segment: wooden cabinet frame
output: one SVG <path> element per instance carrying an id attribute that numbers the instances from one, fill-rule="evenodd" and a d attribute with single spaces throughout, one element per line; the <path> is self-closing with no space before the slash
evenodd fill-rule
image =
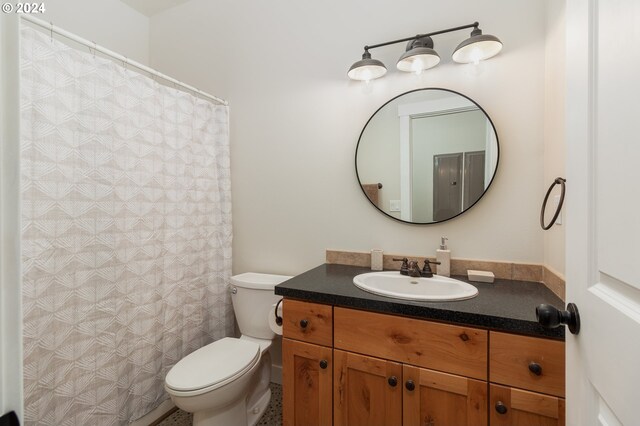
<path id="1" fill-rule="evenodd" d="M 564 343 L 536 338 L 398 316 L 291 300 L 285 300 L 283 352 L 283 426 L 377 426 L 408 426 L 453 425 L 457 426 L 518 425 L 564 426 L 564 368 Z M 528 367 L 533 362 L 539 364 L 541 372 Z"/>

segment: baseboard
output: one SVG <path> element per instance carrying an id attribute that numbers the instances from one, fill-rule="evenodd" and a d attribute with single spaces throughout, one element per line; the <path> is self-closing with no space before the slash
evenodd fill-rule
<path id="1" fill-rule="evenodd" d="M 147 426 L 154 425 L 158 423 L 177 409 L 171 400 L 172 399 L 168 399 L 163 401 L 160 405 L 153 410 L 142 417 L 136 420 L 129 424 L 131 426 Z"/>
<path id="2" fill-rule="evenodd" d="M 278 384 L 282 384 L 282 366 L 280 365 L 272 365 L 271 372 L 271 382 L 274 383 Z"/>

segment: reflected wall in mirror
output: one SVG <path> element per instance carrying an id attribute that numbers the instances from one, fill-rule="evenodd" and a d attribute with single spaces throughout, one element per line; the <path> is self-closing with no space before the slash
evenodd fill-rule
<path id="1" fill-rule="evenodd" d="M 440 222 L 456 217 L 473 206 L 486 192 L 496 173 L 499 156 L 498 137 L 492 122 L 483 109 L 470 98 L 450 90 L 430 88 L 411 91 L 400 95 L 387 102 L 369 119 L 361 133 L 356 150 L 356 172 L 361 188 L 371 203 L 388 216 L 401 221 L 418 224 L 426 224 Z"/>

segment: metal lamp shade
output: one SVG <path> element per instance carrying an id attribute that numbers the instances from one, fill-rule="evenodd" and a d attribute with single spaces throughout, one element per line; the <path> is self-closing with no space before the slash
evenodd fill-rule
<path id="1" fill-rule="evenodd" d="M 397 63 L 397 69 L 406 72 L 420 72 L 435 67 L 440 61 L 440 57 L 436 51 L 427 47 L 416 47 L 404 53 L 399 59 Z"/>
<path id="2" fill-rule="evenodd" d="M 348 76 L 353 80 L 366 81 L 372 80 L 381 77 L 386 74 L 387 70 L 384 64 L 380 61 L 375 59 L 371 59 L 370 54 L 368 58 L 363 55 L 363 59 L 356 62 L 351 66 L 348 72 Z"/>
<path id="3" fill-rule="evenodd" d="M 460 43 L 453 53 L 452 58 L 455 62 L 462 63 L 470 63 L 488 59 L 496 55 L 501 51 L 503 46 L 501 41 L 496 37 L 492 35 L 477 34 L 479 35 L 474 35 Z"/>

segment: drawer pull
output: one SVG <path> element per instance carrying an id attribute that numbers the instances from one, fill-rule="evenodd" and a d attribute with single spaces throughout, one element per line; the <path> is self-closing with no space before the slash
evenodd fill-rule
<path id="1" fill-rule="evenodd" d="M 459 336 L 461 340 L 465 342 L 469 340 L 469 336 L 465 333 L 463 333 Z"/>
<path id="2" fill-rule="evenodd" d="M 407 380 L 405 384 L 406 389 L 410 391 L 413 391 L 415 388 L 415 383 L 411 380 Z"/>
<path id="3" fill-rule="evenodd" d="M 304 320 L 301 320 L 299 324 L 301 328 L 305 329 L 308 325 L 308 321 L 306 319 L 302 319 Z"/>
<path id="4" fill-rule="evenodd" d="M 508 410 L 507 409 L 507 408 L 502 401 L 498 401 L 495 406 L 495 410 L 500 414 L 506 414 Z"/>
<path id="5" fill-rule="evenodd" d="M 541 365 L 535 362 L 531 362 L 528 366 L 529 370 L 534 374 L 539 377 L 542 373 L 542 369 Z"/>
<path id="6" fill-rule="evenodd" d="M 388 383 L 391 387 L 395 387 L 397 385 L 398 381 L 396 376 L 392 376 L 388 378 Z"/>
<path id="7" fill-rule="evenodd" d="M 321 369 L 326 369 L 328 365 L 328 362 L 325 360 L 321 360 L 319 363 Z"/>

